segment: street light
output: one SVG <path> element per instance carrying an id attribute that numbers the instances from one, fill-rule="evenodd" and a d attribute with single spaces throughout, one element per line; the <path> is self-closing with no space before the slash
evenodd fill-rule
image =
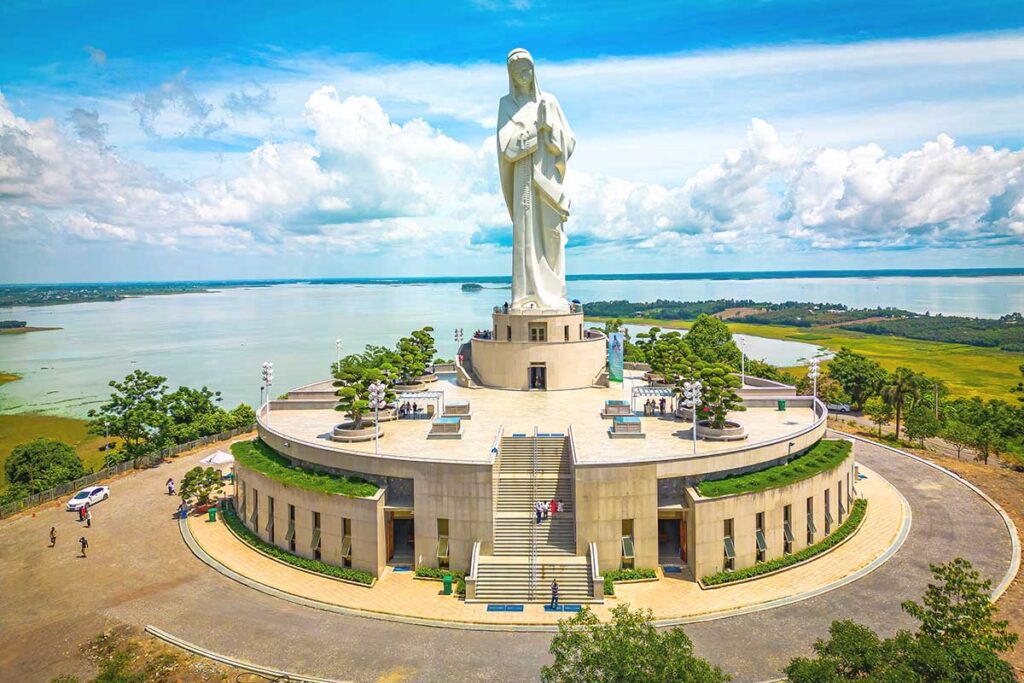
<path id="1" fill-rule="evenodd" d="M 372 382 L 368 388 L 369 392 L 369 407 L 375 410 L 375 454 L 379 455 L 379 409 L 386 406 L 386 394 L 387 388 L 385 384 L 381 382 Z"/>
<path id="2" fill-rule="evenodd" d="M 341 339 L 337 338 L 335 341 L 337 356 L 337 364 L 340 370 L 341 350 Z"/>
<path id="3" fill-rule="evenodd" d="M 684 398 L 683 405 L 692 410 L 693 422 L 693 427 L 692 431 L 693 437 L 693 453 L 697 454 L 697 436 L 698 410 L 702 403 L 702 391 L 703 387 L 701 381 L 697 380 L 693 382 L 684 382 Z"/>
<path id="4" fill-rule="evenodd" d="M 270 418 L 270 388 L 273 383 L 273 363 L 268 361 L 262 364 L 262 373 L 261 373 L 263 385 L 266 391 L 266 413 L 267 423 L 269 426 Z"/>
<path id="5" fill-rule="evenodd" d="M 820 361 L 818 357 L 814 357 L 810 360 L 808 376 L 812 379 L 813 385 L 812 396 L 817 399 L 817 381 L 820 376 L 820 369 L 819 365 Z"/>
<path id="6" fill-rule="evenodd" d="M 745 337 L 741 337 L 739 346 L 741 351 L 741 387 L 745 385 L 745 345 L 746 341 Z"/>

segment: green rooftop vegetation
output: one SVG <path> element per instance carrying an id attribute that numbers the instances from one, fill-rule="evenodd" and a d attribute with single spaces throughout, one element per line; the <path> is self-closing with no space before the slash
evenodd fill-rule
<path id="1" fill-rule="evenodd" d="M 258 439 L 251 441 L 244 441 L 233 444 L 231 450 L 237 462 L 246 467 L 285 485 L 315 491 L 352 497 L 369 497 L 374 495 L 379 487 L 375 484 L 358 477 L 343 476 L 308 470 L 293 466 L 290 461 L 276 452 L 265 443 Z"/>
<path id="2" fill-rule="evenodd" d="M 763 470 L 736 475 L 717 480 L 706 480 L 699 483 L 697 489 L 701 496 L 709 498 L 745 493 L 750 493 L 785 486 L 811 477 L 834 468 L 841 464 L 849 455 L 852 445 L 848 440 L 821 440 L 806 453 L 795 458 L 786 464 L 774 466 Z"/>

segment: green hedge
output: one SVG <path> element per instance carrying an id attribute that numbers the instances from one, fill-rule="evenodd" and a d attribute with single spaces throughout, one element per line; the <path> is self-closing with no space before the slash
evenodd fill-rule
<path id="1" fill-rule="evenodd" d="M 788 463 L 753 472 L 736 475 L 717 480 L 706 480 L 698 483 L 697 489 L 701 496 L 710 498 L 743 493 L 750 493 L 785 486 L 811 477 L 839 466 L 848 456 L 853 444 L 846 440 L 821 440 L 807 452 L 795 458 Z"/>
<path id="2" fill-rule="evenodd" d="M 243 541 L 264 553 L 274 558 L 294 566 L 328 576 L 347 580 L 368 585 L 373 583 L 374 577 L 370 572 L 335 566 L 320 561 L 304 558 L 293 554 L 265 541 L 247 527 L 232 509 L 226 508 L 221 511 L 225 522 Z"/>
<path id="3" fill-rule="evenodd" d="M 836 531 L 817 543 L 792 554 L 761 563 L 736 571 L 724 571 L 709 575 L 702 579 L 702 583 L 707 586 L 719 585 L 758 576 L 790 566 L 809 559 L 833 547 L 853 533 L 859 526 L 866 512 L 867 499 L 857 499 L 854 504 L 850 515 Z"/>
<path id="4" fill-rule="evenodd" d="M 288 459 L 282 456 L 261 440 L 237 442 L 230 447 L 236 460 L 242 465 L 287 486 L 351 497 L 369 497 L 375 495 L 379 487 L 375 484 L 358 477 L 339 476 L 293 466 Z"/>
<path id="5" fill-rule="evenodd" d="M 609 596 L 614 595 L 614 582 L 619 581 L 628 581 L 657 578 L 656 570 L 649 568 L 636 568 L 634 569 L 622 569 L 605 571 L 603 576 L 604 584 L 604 595 Z"/>
<path id="6" fill-rule="evenodd" d="M 415 575 L 418 577 L 441 580 L 447 575 L 452 576 L 456 581 L 456 587 L 455 591 L 457 595 L 465 595 L 465 572 L 439 568 L 420 566 L 415 571 Z"/>

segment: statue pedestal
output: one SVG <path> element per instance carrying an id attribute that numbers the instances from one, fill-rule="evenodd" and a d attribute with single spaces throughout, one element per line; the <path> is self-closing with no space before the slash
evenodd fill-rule
<path id="1" fill-rule="evenodd" d="M 483 385 L 487 387 L 522 390 L 544 390 L 577 389 L 593 386 L 605 368 L 607 355 L 607 339 L 603 333 L 585 331 L 583 312 L 545 312 L 526 310 L 518 311 L 495 308 L 490 339 L 472 339 L 472 370 Z"/>

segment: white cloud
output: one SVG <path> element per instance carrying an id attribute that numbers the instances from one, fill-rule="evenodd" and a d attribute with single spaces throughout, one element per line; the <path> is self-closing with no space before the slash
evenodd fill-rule
<path id="1" fill-rule="evenodd" d="M 493 136 L 466 145 L 419 118 L 395 123 L 375 97 L 343 96 L 331 85 L 313 89 L 301 107 L 307 141 L 267 140 L 251 150 L 241 171 L 176 183 L 91 139 L 71 139 L 50 119 L 29 120 L 16 117 L 0 94 L 0 230 L 11 239 L 51 239 L 58 234 L 72 239 L 219 251 L 364 254 L 388 252 L 461 258 L 508 241 L 508 218 L 497 188 Z M 643 182 L 581 170 L 570 161 L 569 181 L 574 213 L 568 227 L 570 246 L 609 245 L 689 257 L 712 251 L 762 255 L 774 251 L 1019 245 L 1024 243 L 1024 151 L 960 146 L 944 134 L 914 150 L 892 155 L 874 143 L 845 147 L 810 145 L 797 136 L 781 135 L 768 121 L 753 119 L 744 143 L 675 184 Z M 105 124 L 92 114 L 83 118 L 88 133 Z"/>

